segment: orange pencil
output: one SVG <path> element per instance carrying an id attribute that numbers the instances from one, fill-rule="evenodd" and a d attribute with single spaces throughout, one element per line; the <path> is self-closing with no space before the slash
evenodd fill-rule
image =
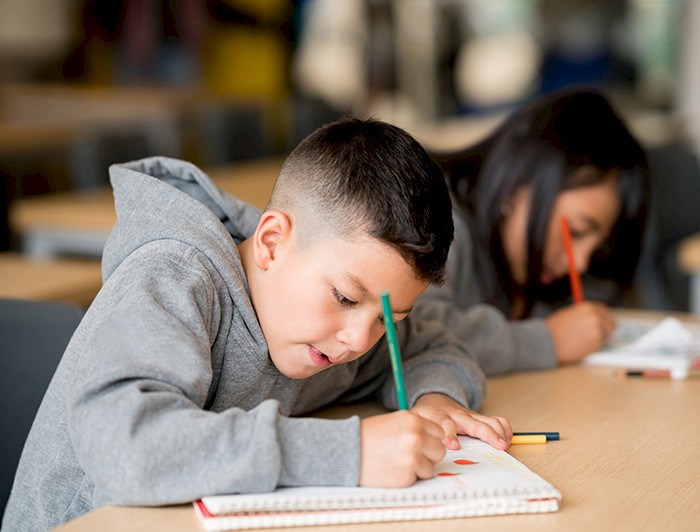
<path id="1" fill-rule="evenodd" d="M 575 261 L 573 251 L 572 239 L 568 223 L 566 217 L 562 216 L 560 220 L 563 242 L 567 257 L 569 272 L 569 277 L 573 300 L 576 303 L 582 302 L 584 298 L 581 280 L 575 264 Z"/>

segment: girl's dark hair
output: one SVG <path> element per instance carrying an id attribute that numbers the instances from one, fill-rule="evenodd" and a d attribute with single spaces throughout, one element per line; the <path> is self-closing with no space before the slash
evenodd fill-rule
<path id="1" fill-rule="evenodd" d="M 446 259 L 454 233 L 449 192 L 440 169 L 418 142 L 404 130 L 379 120 L 348 117 L 321 127 L 301 142 L 285 161 L 272 194 L 269 206 L 277 208 L 290 205 L 301 205 L 318 212 L 317 219 L 340 236 L 352 235 L 359 230 L 392 245 L 412 267 L 418 278 L 435 283 L 443 282 Z"/>
<path id="2" fill-rule="evenodd" d="M 487 138 L 475 146 L 457 152 L 432 154 L 442 168 L 457 204 L 457 210 L 465 209 L 471 214 L 475 239 L 478 245 L 488 250 L 496 261 L 501 286 L 510 300 L 516 292 L 525 295 L 528 313 L 536 299 L 564 300 L 568 294 L 568 285 L 563 281 L 547 288 L 538 285 L 542 264 L 542 255 L 546 232 L 554 203 L 562 191 L 596 184 L 605 180 L 612 169 L 616 171 L 621 210 L 619 217 L 607 242 L 592 258 L 588 274 L 594 277 L 613 280 L 621 292 L 630 285 L 640 256 L 649 192 L 647 159 L 644 151 L 601 93 L 589 90 L 567 90 L 550 94 L 515 112 Z M 505 258 L 498 228 L 501 221 L 504 206 L 518 186 L 531 185 L 532 201 L 527 229 L 528 265 L 528 282 L 524 289 L 515 286 Z M 591 168 L 590 172 L 575 172 L 583 166 Z"/>

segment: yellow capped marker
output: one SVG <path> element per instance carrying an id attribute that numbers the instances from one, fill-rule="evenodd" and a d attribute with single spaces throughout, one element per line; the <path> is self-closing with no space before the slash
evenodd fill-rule
<path id="1" fill-rule="evenodd" d="M 546 444 L 547 439 L 545 434 L 537 434 L 535 435 L 513 435 L 511 440 L 511 444 Z"/>

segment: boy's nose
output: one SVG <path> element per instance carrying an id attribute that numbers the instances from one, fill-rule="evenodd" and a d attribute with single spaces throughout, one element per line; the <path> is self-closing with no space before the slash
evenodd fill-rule
<path id="1" fill-rule="evenodd" d="M 348 323 L 337 333 L 337 339 L 346 346 L 354 353 L 358 355 L 364 354 L 372 345 L 372 332 L 373 328 L 369 320 L 359 319 Z"/>

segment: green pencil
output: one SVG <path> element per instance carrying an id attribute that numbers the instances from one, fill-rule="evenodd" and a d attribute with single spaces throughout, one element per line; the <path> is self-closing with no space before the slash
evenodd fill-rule
<path id="1" fill-rule="evenodd" d="M 403 410 L 408 410 L 408 405 L 405 388 L 400 352 L 398 343 L 396 338 L 396 334 L 388 292 L 384 291 L 381 296 L 382 300 L 384 320 L 386 328 L 386 334 L 389 350 L 396 390 L 399 408 Z"/>

